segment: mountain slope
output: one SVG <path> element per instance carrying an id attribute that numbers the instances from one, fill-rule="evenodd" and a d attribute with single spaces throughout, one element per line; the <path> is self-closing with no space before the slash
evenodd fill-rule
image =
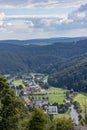
<path id="1" fill-rule="evenodd" d="M 15 73 L 33 71 L 45 73 L 53 73 L 54 71 L 58 71 L 63 63 L 73 57 L 79 56 L 86 53 L 87 51 L 87 40 L 81 40 L 83 41 L 76 42 L 72 42 L 56 43 L 49 45 L 41 45 L 43 46 L 37 45 L 23 45 L 7 44 L 0 44 L 0 72 L 3 73 Z"/>
<path id="2" fill-rule="evenodd" d="M 62 65 L 61 69 L 57 72 L 53 74 L 52 73 L 49 77 L 49 81 L 48 79 L 49 84 L 55 86 L 55 87 L 59 87 L 71 89 L 73 88 L 74 90 L 79 91 L 87 92 L 87 54 L 83 55 L 79 57 L 72 59 L 68 61 L 63 65 Z"/>

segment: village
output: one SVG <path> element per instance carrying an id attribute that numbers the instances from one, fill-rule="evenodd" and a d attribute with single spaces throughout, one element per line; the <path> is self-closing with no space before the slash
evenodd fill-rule
<path id="1" fill-rule="evenodd" d="M 49 98 L 46 93 L 43 92 L 45 91 L 44 88 L 41 87 L 40 84 L 42 85 L 46 85 L 47 87 L 47 76 L 43 75 L 45 74 L 40 74 L 39 73 L 35 74 L 31 74 L 29 75 L 25 74 L 22 76 L 21 77 L 23 83 L 25 87 L 24 87 L 20 84 L 18 85 L 14 84 L 15 79 L 16 81 L 20 80 L 20 77 L 19 76 L 9 77 L 7 79 L 10 85 L 10 86 L 15 92 L 17 96 L 21 96 L 24 100 L 25 101 L 25 105 L 28 109 L 29 111 L 35 107 L 39 107 L 43 109 L 45 113 L 48 113 L 50 115 L 57 115 L 58 113 L 58 107 L 55 105 L 50 105 Z M 38 97 L 37 95 L 38 93 Z"/>
<path id="2" fill-rule="evenodd" d="M 73 104 L 73 99 L 77 93 L 72 90 L 69 91 L 69 90 L 59 88 L 55 88 L 51 86 L 49 86 L 48 81 L 48 75 L 37 73 L 28 73 L 30 74 L 25 74 L 21 76 L 20 75 L 14 76 L 8 76 L 7 79 L 8 83 L 9 83 L 11 88 L 15 91 L 17 97 L 18 96 L 19 96 L 24 100 L 25 104 L 26 107 L 29 112 L 31 112 L 37 107 L 42 108 L 44 112 L 45 113 L 49 114 L 51 117 L 56 116 L 63 116 L 63 113 L 66 117 L 70 117 L 75 120 L 76 124 L 78 124 L 80 119 L 79 116 L 78 112 L 79 108 L 79 105 L 76 101 L 76 104 Z M 78 106 L 76 111 L 75 106 L 75 105 Z"/>

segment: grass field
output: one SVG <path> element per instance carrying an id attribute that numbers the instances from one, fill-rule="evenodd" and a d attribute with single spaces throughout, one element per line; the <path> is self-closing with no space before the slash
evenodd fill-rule
<path id="1" fill-rule="evenodd" d="M 78 101 L 80 104 L 82 109 L 84 109 L 84 105 L 86 105 L 87 103 L 87 94 L 79 93 L 74 99 L 74 101 Z"/>
<path id="2" fill-rule="evenodd" d="M 32 96 L 34 97 L 34 100 L 38 99 L 42 100 L 43 97 L 48 97 L 49 99 L 50 104 L 56 103 L 55 102 L 59 104 L 63 104 L 64 102 L 65 95 L 63 94 L 47 94 L 46 96 L 36 95 Z"/>
<path id="3" fill-rule="evenodd" d="M 6 78 L 10 77 L 10 74 L 7 74 L 3 76 L 7 77 Z"/>
<path id="4" fill-rule="evenodd" d="M 58 114 L 53 117 L 55 118 L 59 118 L 63 117 L 70 118 L 70 112 L 69 109 L 66 113 L 62 114 L 58 113 Z"/>
<path id="5" fill-rule="evenodd" d="M 52 87 L 47 90 L 45 91 L 49 94 L 50 93 L 57 93 L 62 94 L 67 91 L 65 90 L 60 88 L 56 88 Z"/>
<path id="6" fill-rule="evenodd" d="M 52 104 L 55 102 L 59 104 L 63 104 L 64 102 L 65 94 L 61 93 L 59 94 L 49 94 L 48 98 L 49 96 L 49 102 Z"/>
<path id="7" fill-rule="evenodd" d="M 44 97 L 48 97 L 49 99 L 50 104 L 53 104 L 55 102 L 61 104 L 65 103 L 63 102 L 65 97 L 65 94 L 66 90 L 58 88 L 56 88 L 52 87 L 48 89 L 43 91 L 44 92 L 38 92 L 34 94 L 37 94 L 33 97 L 35 97 L 36 100 L 36 98 L 39 99 L 40 98 L 41 100 L 43 96 L 40 95 L 38 94 L 43 94 L 41 95 L 45 94 L 47 95 L 44 95 Z"/>
<path id="8" fill-rule="evenodd" d="M 19 80 L 15 80 L 14 79 L 13 84 L 17 86 L 20 85 L 22 85 L 24 89 L 25 87 L 25 85 L 24 85 L 22 80 L 20 78 Z"/>

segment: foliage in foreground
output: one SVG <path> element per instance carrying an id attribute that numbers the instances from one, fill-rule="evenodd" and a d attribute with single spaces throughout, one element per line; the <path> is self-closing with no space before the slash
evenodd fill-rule
<path id="1" fill-rule="evenodd" d="M 35 108 L 33 112 L 32 113 L 28 113 L 26 110 L 25 105 L 24 107 L 24 102 L 21 98 L 17 97 L 16 96 L 15 94 L 9 86 L 5 79 L 2 77 L 0 77 L 0 130 L 69 130 L 75 125 L 72 119 L 70 118 L 58 118 L 51 120 L 50 116 L 44 113 L 42 109 L 38 108 Z"/>
<path id="2" fill-rule="evenodd" d="M 14 92 L 10 87 L 9 89 L 9 86 L 5 79 L 2 77 L 0 77 L 0 130 L 14 130 L 19 129 L 20 119 L 21 121 L 24 117 L 24 113 L 25 109 L 23 101 L 18 97 L 17 98 Z"/>

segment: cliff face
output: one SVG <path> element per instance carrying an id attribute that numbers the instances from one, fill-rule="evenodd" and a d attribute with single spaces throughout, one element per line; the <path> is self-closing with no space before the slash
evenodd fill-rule
<path id="1" fill-rule="evenodd" d="M 87 125 L 85 126 L 77 126 L 72 129 L 73 130 L 87 130 Z"/>

